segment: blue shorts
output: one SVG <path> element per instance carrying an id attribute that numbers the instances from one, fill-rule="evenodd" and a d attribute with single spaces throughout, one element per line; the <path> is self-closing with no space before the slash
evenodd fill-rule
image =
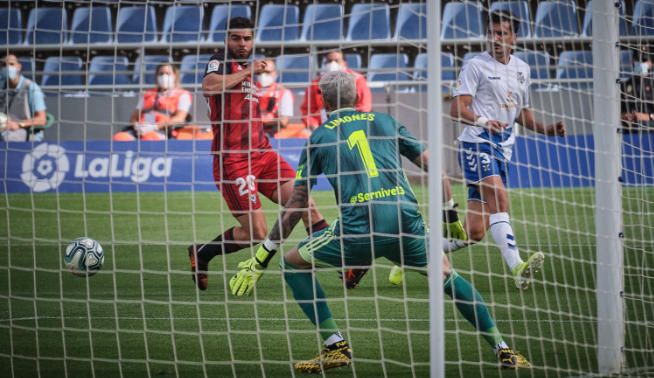
<path id="1" fill-rule="evenodd" d="M 507 162 L 502 153 L 488 143 L 476 143 L 462 142 L 459 151 L 459 164 L 463 171 L 464 178 L 468 189 L 468 200 L 476 200 L 481 201 L 481 195 L 479 189 L 479 184 L 483 179 L 493 176 L 499 176 L 506 187 L 506 181 L 508 170 Z"/>

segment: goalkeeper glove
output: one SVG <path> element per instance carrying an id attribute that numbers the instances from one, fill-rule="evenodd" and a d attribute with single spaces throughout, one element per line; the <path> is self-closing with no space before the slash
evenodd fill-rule
<path id="1" fill-rule="evenodd" d="M 229 282 L 231 293 L 236 296 L 251 295 L 256 283 L 261 277 L 267 267 L 270 260 L 274 255 L 276 251 L 270 251 L 263 245 L 261 245 L 256 252 L 255 256 L 238 264 L 238 268 L 239 270 L 236 275 L 231 278 Z"/>
<path id="2" fill-rule="evenodd" d="M 456 208 L 459 204 L 454 204 L 451 209 L 443 209 L 443 232 L 444 236 L 450 239 L 462 240 L 464 241 L 468 240 L 468 236 L 465 230 L 461 221 L 459 220 L 458 215 Z"/>

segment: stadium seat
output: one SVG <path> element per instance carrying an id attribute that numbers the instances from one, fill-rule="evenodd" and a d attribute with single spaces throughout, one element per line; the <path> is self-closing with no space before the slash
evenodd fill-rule
<path id="1" fill-rule="evenodd" d="M 118 11 L 116 27 L 116 42 L 121 43 L 132 43 L 157 42 L 157 26 L 156 15 L 153 7 L 149 6 L 130 6 L 128 7 L 120 7 Z"/>
<path id="2" fill-rule="evenodd" d="M 51 56 L 46 59 L 43 71 L 43 75 L 41 84 L 44 86 L 61 85 L 83 85 L 83 75 L 84 73 L 82 61 L 80 57 L 68 56 Z"/>
<path id="3" fill-rule="evenodd" d="M 556 79 L 593 79 L 592 55 L 592 51 L 586 50 L 578 50 L 576 51 L 565 51 L 560 54 L 557 66 Z M 586 88 L 592 85 L 592 83 L 562 83 L 561 87 L 575 88 L 579 89 Z"/>
<path id="4" fill-rule="evenodd" d="M 398 13 L 396 20 L 395 35 L 394 39 L 425 39 L 427 26 L 426 23 L 426 4 L 422 3 L 400 3 Z"/>
<path id="5" fill-rule="evenodd" d="M 508 11 L 518 20 L 519 26 L 517 32 L 517 36 L 520 38 L 527 38 L 531 37 L 531 13 L 527 1 L 498 1 L 491 4 L 490 9 L 491 12 L 496 11 Z"/>
<path id="6" fill-rule="evenodd" d="M 133 83 L 138 84 L 155 85 L 155 70 L 157 66 L 161 63 L 171 62 L 170 56 L 162 55 L 147 55 L 143 57 L 139 56 L 135 61 L 134 72 L 132 79 Z"/>
<path id="7" fill-rule="evenodd" d="M 212 55 L 210 54 L 191 54 L 183 57 L 180 65 L 181 75 L 181 83 L 193 85 L 196 84 L 201 84 L 203 79 L 205 69 L 208 62 Z"/>
<path id="8" fill-rule="evenodd" d="M 68 29 L 67 14 L 65 9 L 60 7 L 42 7 L 40 8 L 34 8 L 30 11 L 27 25 L 26 40 L 27 44 L 62 44 L 67 42 L 67 35 Z"/>
<path id="9" fill-rule="evenodd" d="M 315 62 L 312 55 L 302 54 L 289 54 L 287 55 L 281 55 L 276 58 L 276 62 L 279 80 L 282 83 L 303 83 L 308 84 L 311 80 L 312 76 L 317 72 L 315 65 Z"/>
<path id="10" fill-rule="evenodd" d="M 536 38 L 551 37 L 574 37 L 578 36 L 578 23 L 575 1 L 567 0 L 569 1 L 545 1 L 539 2 L 536 14 L 535 23 L 535 32 L 534 34 Z"/>
<path id="11" fill-rule="evenodd" d="M 6 45 L 8 44 L 17 45 L 23 42 L 22 34 L 23 30 L 21 11 L 17 8 L 0 8 L 0 45 Z"/>
<path id="12" fill-rule="evenodd" d="M 442 19 L 441 39 L 480 39 L 484 37 L 484 31 L 482 19 L 483 9 L 480 3 L 472 2 L 448 2 L 445 6 Z"/>
<path id="13" fill-rule="evenodd" d="M 654 2 L 645 0 L 638 0 L 634 6 L 632 22 L 632 31 L 634 35 L 638 35 L 649 36 L 654 35 Z"/>
<path id="14" fill-rule="evenodd" d="M 330 40 L 338 40 L 342 39 L 343 27 L 343 8 L 341 4 L 311 4 L 306 7 L 304 18 L 301 39 L 307 41 Z"/>
<path id="15" fill-rule="evenodd" d="M 550 71 L 550 58 L 549 54 L 545 52 L 533 51 L 522 51 L 514 53 L 514 55 L 529 64 L 531 69 L 530 78 L 535 79 L 546 80 L 551 78 Z"/>
<path id="16" fill-rule="evenodd" d="M 592 36 L 592 8 L 593 0 L 590 0 L 586 6 L 582 27 L 582 36 L 588 37 Z M 624 13 L 625 6 L 624 1 L 621 1 L 622 5 L 619 9 L 619 34 L 622 36 L 628 36 L 630 33 Z"/>
<path id="17" fill-rule="evenodd" d="M 446 81 L 451 81 L 456 80 L 455 61 L 455 56 L 451 53 L 441 52 L 441 80 Z M 427 72 L 428 58 L 426 53 L 421 53 L 416 56 L 414 64 L 414 72 L 413 76 L 414 80 L 424 80 L 428 78 Z"/>
<path id="18" fill-rule="evenodd" d="M 90 63 L 88 73 L 88 85 L 125 85 L 130 83 L 128 75 L 128 58 L 123 56 L 110 55 L 112 56 L 95 56 Z"/>
<path id="19" fill-rule="evenodd" d="M 210 22 L 210 31 L 207 40 L 211 42 L 224 42 L 229 19 L 239 16 L 240 17 L 251 18 L 251 10 L 249 6 L 244 4 L 233 5 L 216 5 L 213 9 Z"/>
<path id="20" fill-rule="evenodd" d="M 345 54 L 345 60 L 347 64 L 348 68 L 352 69 L 356 71 L 360 70 L 362 65 L 362 60 L 360 55 L 356 53 L 348 53 L 350 54 Z"/>
<path id="21" fill-rule="evenodd" d="M 379 53 L 371 56 L 368 66 L 368 81 L 373 82 L 402 81 L 407 80 L 411 80 L 411 76 L 407 73 L 408 59 L 407 54 L 401 53 Z"/>
<path id="22" fill-rule="evenodd" d="M 256 41 L 293 41 L 299 39 L 300 35 L 299 8 L 297 5 L 267 4 L 262 7 L 256 31 Z"/>
<path id="23" fill-rule="evenodd" d="M 36 67 L 34 58 L 30 57 L 18 57 L 18 60 L 22 67 L 21 68 L 21 74 L 26 77 L 30 79 L 35 80 L 36 78 Z"/>
<path id="24" fill-rule="evenodd" d="M 390 12 L 388 4 L 377 3 L 363 4 L 359 3 L 354 5 L 351 11 L 348 30 L 346 39 L 350 41 L 373 40 L 383 40 L 390 39 Z"/>
<path id="25" fill-rule="evenodd" d="M 184 5 L 172 5 L 167 8 L 164 19 L 163 33 L 162 42 L 180 42 L 199 41 L 203 40 L 203 26 L 204 10 L 202 6 Z"/>
<path id="26" fill-rule="evenodd" d="M 480 52 L 466 52 L 463 57 L 463 61 L 461 66 L 465 65 L 469 60 L 482 53 Z"/>
<path id="27" fill-rule="evenodd" d="M 620 70 L 620 79 L 626 79 L 633 74 L 634 64 L 632 52 L 631 50 L 621 50 L 619 55 L 620 63 L 619 72 Z"/>
<path id="28" fill-rule="evenodd" d="M 71 27 L 71 31 L 70 42 L 74 44 L 103 43 L 108 43 L 112 42 L 113 28 L 111 11 L 109 7 L 103 6 L 95 6 L 93 7 L 84 7 L 76 8 L 74 12 Z"/>

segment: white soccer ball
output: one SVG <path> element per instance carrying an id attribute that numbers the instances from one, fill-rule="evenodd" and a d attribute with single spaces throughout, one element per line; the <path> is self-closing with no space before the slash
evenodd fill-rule
<path id="1" fill-rule="evenodd" d="M 0 113 L 0 131 L 4 131 L 4 130 L 6 127 L 7 122 L 8 118 L 6 114 L 1 112 Z"/>
<path id="2" fill-rule="evenodd" d="M 73 274 L 79 276 L 85 276 L 89 277 L 95 275 L 101 268 L 104 262 L 104 252 L 101 246 L 96 240 L 86 237 L 80 237 L 71 242 L 66 248 L 64 258 L 64 263 L 67 269 Z"/>

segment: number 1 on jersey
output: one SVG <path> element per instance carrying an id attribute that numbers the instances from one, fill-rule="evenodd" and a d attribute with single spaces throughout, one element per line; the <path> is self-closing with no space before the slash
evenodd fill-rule
<path id="1" fill-rule="evenodd" d="M 359 153 L 367 172 L 369 177 L 378 177 L 378 171 L 368 142 L 364 130 L 357 130 L 351 134 L 348 138 L 348 146 L 351 150 L 358 146 Z"/>

